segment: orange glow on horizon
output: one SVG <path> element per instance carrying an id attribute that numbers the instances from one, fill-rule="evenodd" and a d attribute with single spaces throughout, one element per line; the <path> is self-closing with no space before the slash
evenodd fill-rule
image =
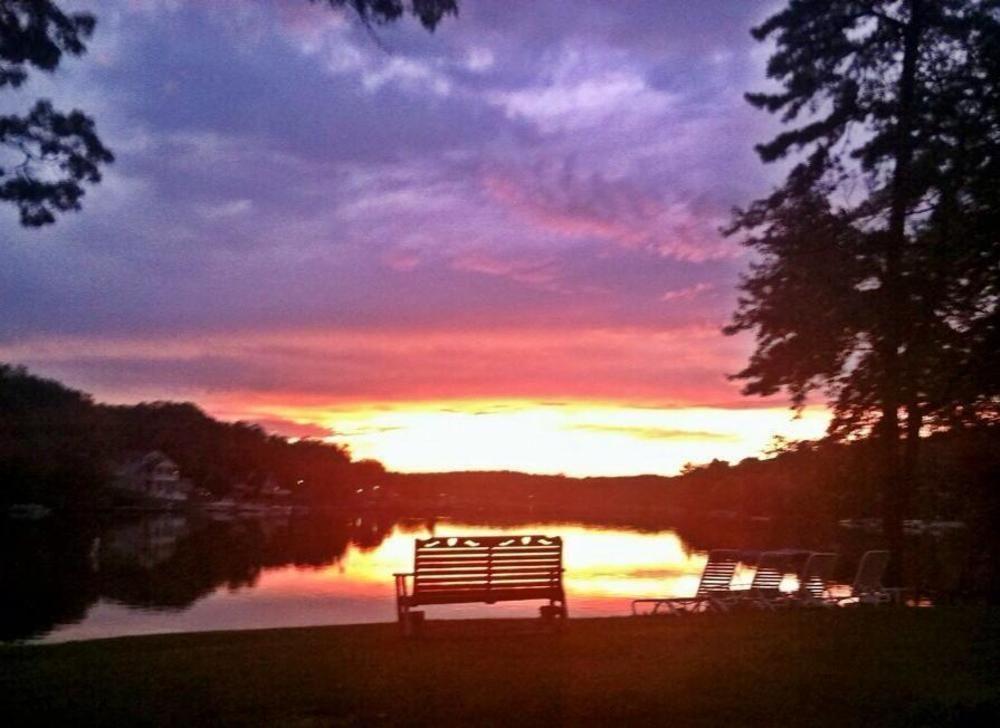
<path id="1" fill-rule="evenodd" d="M 797 419 L 785 408 L 736 409 L 700 407 L 656 408 L 622 404 L 571 402 L 548 403 L 518 400 L 378 404 L 330 408 L 258 407 L 243 416 L 249 419 L 273 417 L 304 425 L 315 425 L 330 429 L 329 441 L 347 445 L 355 458 L 374 458 L 398 473 L 474 470 L 512 470 L 535 473 L 580 476 L 654 474 L 676 475 L 686 463 L 704 463 L 716 458 L 735 462 L 747 457 L 761 456 L 778 436 L 792 440 L 821 438 L 830 418 L 824 408 L 809 408 Z"/>

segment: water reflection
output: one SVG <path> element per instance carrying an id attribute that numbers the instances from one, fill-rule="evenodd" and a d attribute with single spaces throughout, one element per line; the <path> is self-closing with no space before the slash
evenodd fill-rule
<path id="1" fill-rule="evenodd" d="M 331 513 L 304 518 L 215 519 L 170 513 L 101 523 L 73 522 L 6 523 L 0 541 L 3 557 L 0 561 L 0 639 L 56 641 L 146 633 L 388 621 L 395 618 L 391 573 L 411 570 L 414 538 L 471 534 L 543 533 L 564 538 L 565 584 L 571 616 L 625 615 L 630 599 L 647 596 L 676 596 L 694 593 L 707 549 L 720 544 L 757 548 L 805 544 L 792 533 L 742 532 L 725 523 L 715 530 L 700 523 L 688 529 L 614 523 L 585 523 L 468 517 L 417 519 L 376 512 L 362 514 Z M 515 602 L 493 605 L 457 605 L 434 608 L 430 617 L 535 616 L 537 604 Z M 854 568 L 848 558 L 843 568 Z"/>
<path id="2" fill-rule="evenodd" d="M 631 597 L 647 594 L 681 593 L 694 588 L 702 562 L 672 530 L 638 530 L 611 526 L 547 523 L 495 523 L 488 525 L 451 520 L 399 518 L 376 514 L 332 514 L 304 519 L 278 518 L 214 520 L 169 513 L 108 523 L 8 523 L 0 542 L 5 558 L 0 565 L 0 583 L 4 594 L 0 638 L 53 641 L 155 632 L 387 621 L 395 618 L 391 574 L 412 567 L 413 539 L 432 535 L 525 533 L 534 532 L 563 536 L 565 544 L 566 587 L 574 615 L 623 614 Z M 501 605 L 456 605 L 435 611 L 442 616 L 530 616 L 538 605 L 513 603 Z"/>

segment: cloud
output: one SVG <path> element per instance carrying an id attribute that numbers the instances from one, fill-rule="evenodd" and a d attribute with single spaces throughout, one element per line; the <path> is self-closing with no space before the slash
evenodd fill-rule
<path id="1" fill-rule="evenodd" d="M 618 435 L 649 440 L 684 440 L 738 442 L 740 437 L 730 434 L 707 431 L 672 429 L 665 428 L 619 425 L 591 424 L 573 425 L 574 429 Z"/>
<path id="2" fill-rule="evenodd" d="M 487 250 L 480 249 L 461 252 L 451 260 L 451 267 L 457 270 L 509 278 L 516 281 L 546 288 L 552 287 L 560 274 L 557 261 L 552 256 L 540 255 L 525 257 L 509 256 L 501 257 Z"/>
<path id="3" fill-rule="evenodd" d="M 637 249 L 683 261 L 701 262 L 740 255 L 739 248 L 720 239 L 716 229 L 723 217 L 695 200 L 670 199 L 667 192 L 662 199 L 636 181 L 625 178 L 610 178 L 598 171 L 588 172 L 580 169 L 571 158 L 560 162 L 539 164 L 529 169 L 512 170 L 505 174 L 495 170 L 488 172 L 481 183 L 489 196 L 544 229 L 569 238 L 603 240 L 627 249 Z"/>
<path id="4" fill-rule="evenodd" d="M 466 53 L 465 64 L 466 68 L 471 71 L 477 73 L 491 69 L 495 64 L 495 56 L 493 52 L 490 48 L 477 46 L 469 48 Z"/>
<path id="5" fill-rule="evenodd" d="M 496 399 L 558 401 L 611 401 L 669 405 L 730 404 L 738 401 L 737 386 L 726 382 L 722 371 L 746 344 L 720 335 L 715 327 L 688 326 L 663 330 L 541 329 L 408 331 L 380 332 L 344 329 L 257 331 L 141 338 L 43 337 L 0 347 L 0 360 L 22 363 L 42 374 L 57 377 L 106 399 L 130 401 L 165 398 L 194 399 L 230 413 L 239 401 L 246 412 L 258 401 L 320 405 L 332 403 Z"/>
<path id="6" fill-rule="evenodd" d="M 671 99 L 670 94 L 650 88 L 642 77 L 634 72 L 601 70 L 597 75 L 578 79 L 557 77 L 545 85 L 491 94 L 489 100 L 503 109 L 509 117 L 525 119 L 532 122 L 546 133 L 587 128 L 609 123 L 620 125 L 649 119 L 663 113 L 669 106 Z"/>
<path id="7" fill-rule="evenodd" d="M 252 202 L 248 199 L 238 199 L 212 204 L 202 204 L 198 205 L 198 209 L 201 215 L 207 219 L 212 220 L 223 218 L 230 218 L 244 214 L 250 211 L 252 207 Z"/>
<path id="8" fill-rule="evenodd" d="M 706 282 L 698 282 L 696 284 L 676 289 L 665 291 L 659 299 L 664 302 L 681 301 L 688 301 L 697 297 L 704 293 L 715 289 L 715 284 Z"/>
<path id="9" fill-rule="evenodd" d="M 235 402 L 400 400 L 499 397 L 626 399 L 636 402 L 739 402 L 723 374 L 739 369 L 749 345 L 717 334 L 731 307 L 741 250 L 716 232 L 731 208 L 769 185 L 750 147 L 772 123 L 745 108 L 740 93 L 761 78 L 762 60 L 745 31 L 767 3 L 556 0 L 549 2 L 470 3 L 431 35 L 411 21 L 379 30 L 379 44 L 349 17 L 306 2 L 111 0 L 101 4 L 91 55 L 67 61 L 56 76 L 39 76 L 22 96 L 3 94 L 14 107 L 35 94 L 90 111 L 119 160 L 84 200 L 84 211 L 43 230 L 21 230 L 10 208 L 0 210 L 0 357 L 18 360 L 114 399 L 175 396 L 231 408 Z"/>
<path id="10" fill-rule="evenodd" d="M 304 438 L 321 438 L 328 437 L 334 433 L 328 428 L 307 422 L 302 423 L 275 417 L 253 418 L 252 423 L 260 426 L 270 433 L 277 434 L 285 437 Z"/>
<path id="11" fill-rule="evenodd" d="M 370 91 L 377 91 L 388 83 L 394 82 L 405 88 L 412 87 L 419 89 L 425 88 L 440 96 L 447 96 L 451 91 L 451 83 L 447 75 L 435 69 L 433 65 L 411 59 L 395 57 L 390 59 L 378 69 L 373 71 L 362 71 L 361 75 L 363 86 Z"/>

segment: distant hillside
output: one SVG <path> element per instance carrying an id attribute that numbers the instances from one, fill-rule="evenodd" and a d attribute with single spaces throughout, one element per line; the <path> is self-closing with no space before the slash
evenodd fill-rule
<path id="1" fill-rule="evenodd" d="M 268 479 L 293 492 L 299 499 L 328 503 L 343 502 L 356 482 L 382 474 L 382 466 L 372 461 L 353 462 L 346 448 L 313 440 L 301 440 L 293 443 L 254 424 L 221 422 L 209 416 L 192 403 L 155 402 L 126 406 L 99 405 L 88 395 L 51 380 L 32 375 L 23 368 L 0 364 L 0 505 L 30 502 L 57 508 L 88 508 L 96 505 L 116 463 L 137 452 L 158 450 L 167 454 L 196 486 L 216 496 L 225 496 L 238 484 L 251 492 Z"/>
<path id="2" fill-rule="evenodd" d="M 579 478 L 511 472 L 474 472 L 391 474 L 384 479 L 394 497 L 410 504 L 434 504 L 440 509 L 489 509 L 551 516 L 629 513 L 713 514 L 720 518 L 756 518 L 831 524 L 842 518 L 876 517 L 880 514 L 875 453 L 871 442 L 844 444 L 823 441 L 792 444 L 771 459 L 748 458 L 734 465 L 717 460 L 707 464 L 688 466 L 680 476 L 668 477 L 649 475 Z M 911 518 L 956 519 L 976 523 L 992 515 L 1000 493 L 1000 426 L 940 434 L 925 440 Z"/>

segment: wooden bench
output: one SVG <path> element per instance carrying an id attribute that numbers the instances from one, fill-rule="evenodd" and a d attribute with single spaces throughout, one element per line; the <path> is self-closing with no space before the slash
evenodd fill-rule
<path id="1" fill-rule="evenodd" d="M 540 612 L 543 619 L 566 619 L 567 611 L 562 579 L 562 538 L 536 535 L 519 536 L 499 536 L 442 537 L 416 540 L 413 573 L 395 573 L 398 621 L 405 634 L 411 634 L 423 618 L 423 612 L 411 611 L 413 607 L 435 605 L 482 602 L 488 604 L 505 601 L 547 599 L 549 605 L 542 606 Z"/>

